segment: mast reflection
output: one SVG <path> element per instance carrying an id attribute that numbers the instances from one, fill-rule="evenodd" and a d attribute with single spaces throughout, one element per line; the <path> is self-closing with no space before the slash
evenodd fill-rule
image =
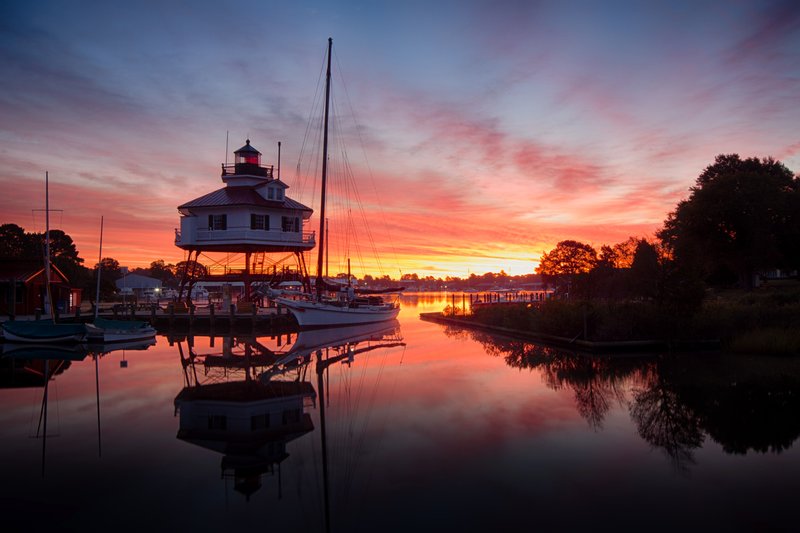
<path id="1" fill-rule="evenodd" d="M 59 346 L 4 343 L 2 347 L 2 379 L 0 379 L 0 388 L 42 388 L 41 404 L 35 430 L 31 436 L 37 439 L 41 439 L 41 477 L 45 478 L 46 466 L 47 437 L 51 436 L 48 432 L 48 415 L 50 382 L 58 375 L 62 374 L 71 366 L 72 362 L 83 360 L 88 354 L 84 345 Z"/>
<path id="2" fill-rule="evenodd" d="M 30 437 L 41 440 L 41 475 L 44 479 L 46 471 L 47 443 L 48 438 L 56 435 L 48 425 L 50 401 L 50 383 L 62 375 L 75 363 L 83 361 L 88 356 L 94 358 L 97 412 L 98 455 L 101 455 L 99 366 L 99 359 L 107 354 L 117 350 L 145 350 L 156 342 L 152 339 L 133 343 L 93 344 L 26 344 L 7 342 L 0 344 L 2 355 L 0 359 L 0 389 L 42 388 L 41 404 L 35 426 Z"/>

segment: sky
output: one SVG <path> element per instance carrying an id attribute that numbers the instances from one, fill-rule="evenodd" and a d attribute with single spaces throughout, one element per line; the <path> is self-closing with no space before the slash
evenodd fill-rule
<path id="1" fill-rule="evenodd" d="M 439 1 L 252 1 L 28 2 L 5 0 L 0 9 L 0 223 L 15 223 L 30 231 L 44 231 L 44 176 L 48 171 L 53 225 L 69 233 L 89 267 L 98 257 L 101 215 L 104 219 L 103 254 L 131 267 L 147 267 L 152 260 L 181 261 L 184 253 L 173 245 L 179 205 L 221 187 L 219 164 L 234 150 L 249 137 L 267 164 L 276 164 L 277 142 L 282 141 L 281 175 L 290 196 L 318 210 L 307 136 L 329 36 L 334 40 L 334 97 L 347 146 L 347 156 L 362 202 L 354 225 L 371 228 L 365 247 L 380 251 L 380 265 L 365 259 L 361 266 L 372 274 L 458 276 L 487 272 L 532 273 L 541 254 L 567 238 L 599 246 L 653 235 L 716 154 L 777 158 L 795 173 L 800 169 L 800 6 L 794 1 Z"/>

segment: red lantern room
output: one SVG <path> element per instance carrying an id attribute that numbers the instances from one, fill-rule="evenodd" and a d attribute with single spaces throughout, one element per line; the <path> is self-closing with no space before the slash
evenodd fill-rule
<path id="1" fill-rule="evenodd" d="M 235 158 L 233 166 L 222 164 L 223 176 L 231 175 L 242 176 L 255 176 L 264 177 L 272 179 L 272 167 L 261 167 L 261 152 L 250 145 L 250 141 L 248 138 L 245 145 L 234 152 Z"/>
<path id="2" fill-rule="evenodd" d="M 250 140 L 246 139 L 246 145 L 235 151 L 235 161 L 236 165 L 243 164 L 260 166 L 261 153 L 256 149 L 250 145 Z"/>

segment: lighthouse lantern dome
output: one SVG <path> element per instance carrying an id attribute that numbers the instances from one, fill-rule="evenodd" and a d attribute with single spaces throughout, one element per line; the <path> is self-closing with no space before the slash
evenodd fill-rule
<path id="1" fill-rule="evenodd" d="M 261 159 L 261 153 L 250 144 L 250 140 L 248 138 L 245 145 L 234 152 L 236 165 L 242 164 L 259 166 Z"/>

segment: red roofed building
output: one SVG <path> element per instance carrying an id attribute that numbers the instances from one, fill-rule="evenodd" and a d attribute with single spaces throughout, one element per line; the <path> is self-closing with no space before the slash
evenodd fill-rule
<path id="1" fill-rule="evenodd" d="M 34 315 L 38 309 L 44 313 L 46 297 L 46 277 L 44 267 L 36 261 L 8 259 L 3 259 L 0 263 L 0 314 L 13 315 Z M 81 289 L 71 287 L 67 278 L 55 265 L 51 265 L 51 288 L 53 304 L 59 312 L 63 313 L 72 311 L 81 304 Z"/>

